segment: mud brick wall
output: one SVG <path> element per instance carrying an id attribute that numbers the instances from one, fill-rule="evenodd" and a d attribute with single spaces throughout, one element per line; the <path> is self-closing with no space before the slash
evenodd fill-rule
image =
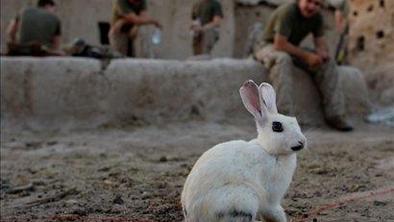
<path id="1" fill-rule="evenodd" d="M 364 71 L 368 86 L 371 90 L 374 102 L 386 106 L 394 106 L 394 67 L 393 63 L 394 59 L 394 0 L 350 0 L 351 5 L 350 20 L 350 43 L 349 47 L 350 53 L 350 59 L 353 64 Z"/>
<path id="2" fill-rule="evenodd" d="M 351 0 L 350 25 L 351 25 L 350 34 L 350 46 L 349 44 L 351 58 L 354 63 L 361 68 L 370 68 L 394 61 L 394 1 L 390 0 Z"/>

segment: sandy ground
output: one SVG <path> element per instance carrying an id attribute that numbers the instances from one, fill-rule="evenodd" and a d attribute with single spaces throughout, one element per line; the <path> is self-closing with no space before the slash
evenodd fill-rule
<path id="1" fill-rule="evenodd" d="M 202 153 L 215 144 L 232 139 L 251 139 L 256 135 L 253 123 L 237 125 L 196 122 L 188 122 L 157 126 L 116 129 L 101 129 L 90 131 L 58 132 L 13 132 L 3 128 L 1 136 L 1 183 L 0 187 L 1 211 L 1 221 L 140 221 L 151 222 L 182 221 L 180 194 L 184 181 L 193 164 Z M 340 133 L 327 129 L 306 129 L 305 133 L 309 141 L 309 149 L 300 152 L 298 166 L 288 193 L 284 200 L 283 205 L 291 221 L 394 221 L 394 128 L 388 128 L 383 126 L 359 124 L 356 131 L 349 133 Z"/>

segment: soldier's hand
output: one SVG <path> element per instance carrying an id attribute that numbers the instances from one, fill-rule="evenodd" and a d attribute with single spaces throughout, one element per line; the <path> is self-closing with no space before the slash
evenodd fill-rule
<path id="1" fill-rule="evenodd" d="M 162 29 L 163 29 L 163 27 L 158 21 L 154 21 L 154 23 L 153 23 L 157 28 Z"/>
<path id="2" fill-rule="evenodd" d="M 191 28 L 191 30 L 198 33 L 198 32 L 202 32 L 203 30 L 202 26 L 200 25 L 192 25 Z"/>
<path id="3" fill-rule="evenodd" d="M 324 50 L 320 50 L 322 51 L 318 51 L 317 53 L 321 58 L 323 63 L 325 63 L 330 59 L 329 56 L 328 52 Z"/>
<path id="4" fill-rule="evenodd" d="M 323 62 L 323 61 L 322 57 L 317 54 L 313 53 L 308 53 L 306 57 L 306 62 L 309 66 L 310 68 L 315 69 L 321 66 Z"/>

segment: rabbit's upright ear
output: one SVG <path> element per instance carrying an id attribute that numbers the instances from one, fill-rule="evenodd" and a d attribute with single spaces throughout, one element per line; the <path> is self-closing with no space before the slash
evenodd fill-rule
<path id="1" fill-rule="evenodd" d="M 276 102 L 276 95 L 275 91 L 271 85 L 267 83 L 264 82 L 260 84 L 259 89 L 261 97 L 260 98 L 260 102 L 263 107 L 264 105 L 266 109 L 271 113 L 276 114 L 278 113 Z M 264 107 L 262 108 L 263 110 L 264 108 Z"/>
<path id="2" fill-rule="evenodd" d="M 240 89 L 240 94 L 244 105 L 249 112 L 257 119 L 261 119 L 262 117 L 262 113 L 260 101 L 259 90 L 257 84 L 252 81 L 253 80 L 247 80 L 249 81 L 245 81 Z"/>

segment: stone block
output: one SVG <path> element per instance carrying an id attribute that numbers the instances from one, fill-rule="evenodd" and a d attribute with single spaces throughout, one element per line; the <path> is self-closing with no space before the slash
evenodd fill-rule
<path id="1" fill-rule="evenodd" d="M 97 119 L 101 118 L 104 110 L 102 101 L 106 94 L 108 83 L 103 75 L 100 74 L 101 66 L 100 61 L 88 59 L 64 58 L 39 58 L 23 57 L 13 58 L 1 57 L 1 98 L 2 104 L 1 109 L 2 119 L 10 123 L 17 122 L 17 125 L 22 125 L 32 128 L 46 128 L 50 126 L 58 126 L 62 128 L 74 127 L 74 123 L 82 127 L 85 125 L 90 127 L 97 124 Z"/>
<path id="2" fill-rule="evenodd" d="M 239 88 L 245 80 L 250 79 L 260 82 L 264 79 L 265 74 L 263 66 L 251 60 L 216 59 L 209 61 L 190 61 L 186 62 L 151 60 L 118 60 L 113 62 L 106 71 L 106 75 L 113 85 L 108 100 L 113 108 L 111 112 L 111 120 L 139 120 L 144 122 L 155 123 L 165 120 L 180 121 L 194 119 L 213 121 L 220 121 L 237 117 L 245 114 L 238 91 Z"/>

